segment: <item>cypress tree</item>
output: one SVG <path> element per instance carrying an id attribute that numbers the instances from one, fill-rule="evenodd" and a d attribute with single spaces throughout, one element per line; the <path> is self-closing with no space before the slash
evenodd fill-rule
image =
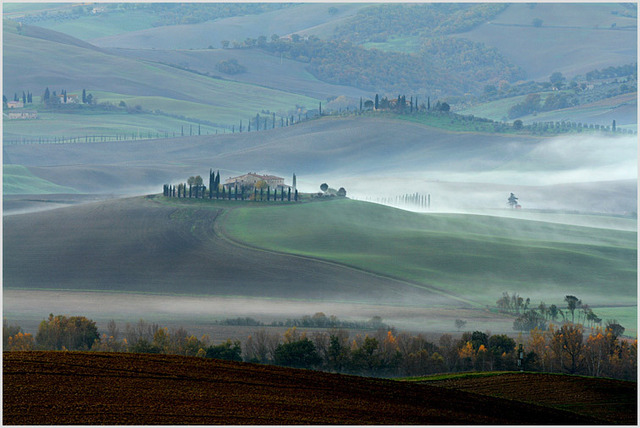
<path id="1" fill-rule="evenodd" d="M 379 106 L 379 97 L 377 93 L 375 96 L 375 110 L 378 110 Z"/>
<path id="2" fill-rule="evenodd" d="M 291 199 L 291 187 L 288 188 L 288 193 L 287 198 L 290 203 Z"/>
<path id="3" fill-rule="evenodd" d="M 83 89 L 82 94 L 82 103 L 85 104 L 86 104 L 87 99 L 86 98 L 86 91 L 87 90 Z"/>
<path id="4" fill-rule="evenodd" d="M 256 131 L 259 131 L 260 129 L 260 117 L 258 113 L 256 116 Z"/>
<path id="5" fill-rule="evenodd" d="M 260 191 L 260 201 L 263 201 L 263 189 L 261 186 Z"/>
<path id="6" fill-rule="evenodd" d="M 275 129 L 275 124 L 276 118 L 275 111 L 272 115 L 272 129 Z"/>
<path id="7" fill-rule="evenodd" d="M 270 201 L 270 188 L 268 185 L 267 192 L 267 201 Z"/>
<path id="8" fill-rule="evenodd" d="M 281 188 L 281 196 L 280 200 L 283 201 L 284 201 L 284 188 Z"/>
<path id="9" fill-rule="evenodd" d="M 193 197 L 192 196 L 192 186 L 193 185 L 189 184 L 189 198 Z"/>
<path id="10" fill-rule="evenodd" d="M 319 102 L 319 115 L 322 116 L 322 109 L 321 102 Z"/>
<path id="11" fill-rule="evenodd" d="M 257 201 L 257 188 L 254 188 L 254 201 Z"/>
<path id="12" fill-rule="evenodd" d="M 238 196 L 238 188 L 236 184 L 235 189 L 235 199 L 237 202 Z"/>
<path id="13" fill-rule="evenodd" d="M 360 112 L 362 112 L 363 108 L 363 101 L 361 96 L 360 99 L 360 108 L 359 106 Z"/>
<path id="14" fill-rule="evenodd" d="M 298 192 L 296 188 L 294 195 L 294 200 L 297 201 L 298 199 Z"/>
<path id="15" fill-rule="evenodd" d="M 240 120 L 239 128 L 239 132 L 242 133 L 242 128 L 243 128 L 242 124 L 242 120 Z"/>
<path id="16" fill-rule="evenodd" d="M 428 97 L 427 108 L 427 110 L 430 110 L 430 97 Z"/>

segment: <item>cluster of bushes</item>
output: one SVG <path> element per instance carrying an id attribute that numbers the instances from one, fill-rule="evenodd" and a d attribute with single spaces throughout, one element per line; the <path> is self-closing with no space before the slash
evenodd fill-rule
<path id="1" fill-rule="evenodd" d="M 216 64 L 216 69 L 221 72 L 226 74 L 233 75 L 240 74 L 246 72 L 246 67 L 241 64 L 235 59 L 230 59 L 226 60 L 222 60 Z"/>
<path id="2" fill-rule="evenodd" d="M 161 353 L 249 362 L 372 376 L 417 376 L 443 372 L 513 370 L 541 371 L 635 379 L 637 371 L 637 341 L 620 340 L 621 331 L 610 328 L 593 327 L 586 336 L 583 325 L 568 322 L 558 327 L 551 324 L 547 330 L 533 329 L 528 339 L 517 344 L 514 339 L 504 334 L 494 335 L 478 331 L 464 333 L 457 339 L 449 334 L 441 335 L 437 344 L 427 340 L 424 336 L 398 332 L 393 328 L 380 328 L 371 335 L 351 335 L 348 330 L 333 328 L 308 332 L 292 327 L 282 334 L 262 328 L 249 335 L 244 342 L 227 340 L 213 345 L 207 335 L 197 338 L 181 328 L 171 330 L 141 321 L 134 325 L 127 323 L 122 333 L 114 321 L 109 322 L 106 333 L 99 334 L 94 322 L 83 317 L 50 316 L 39 327 L 35 340 L 32 335 L 23 333 L 19 327 L 4 323 L 3 334 L 4 349 L 11 351 L 38 349 L 116 352 Z"/>

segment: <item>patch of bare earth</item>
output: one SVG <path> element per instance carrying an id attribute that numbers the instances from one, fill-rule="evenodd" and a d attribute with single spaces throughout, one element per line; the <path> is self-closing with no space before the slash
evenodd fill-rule
<path id="1" fill-rule="evenodd" d="M 551 374 L 516 373 L 485 377 L 458 378 L 429 382 L 430 385 L 440 386 L 452 389 L 525 402 L 535 403 L 556 408 L 563 409 L 597 418 L 609 424 L 623 424 L 636 425 L 638 421 L 637 412 L 637 383 L 633 382 L 610 379 L 591 378 Z"/>
<path id="2" fill-rule="evenodd" d="M 12 352 L 3 354 L 3 424 L 12 424 L 333 424 L 595 424 L 595 419 L 558 410 L 435 386 L 267 366 L 188 357 L 159 355 L 61 352 Z"/>

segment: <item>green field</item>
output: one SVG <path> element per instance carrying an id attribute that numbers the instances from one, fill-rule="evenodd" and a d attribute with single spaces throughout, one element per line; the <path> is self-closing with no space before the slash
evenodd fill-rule
<path id="1" fill-rule="evenodd" d="M 362 202 L 337 200 L 331 202 L 282 207 L 261 208 L 251 207 L 235 209 L 229 213 L 224 222 L 226 232 L 235 239 L 257 247 L 329 260 L 451 292 L 482 305 L 492 305 L 504 291 L 516 292 L 537 302 L 542 300 L 561 303 L 565 294 L 576 294 L 589 304 L 634 304 L 636 300 L 636 233 L 494 217 L 444 214 L 421 215 Z"/>
<path id="2" fill-rule="evenodd" d="M 112 102 L 117 105 L 122 100 L 132 107 L 139 105 L 146 111 L 158 110 L 176 117 L 182 117 L 199 120 L 205 120 L 218 126 L 237 126 L 242 119 L 245 127 L 249 119 L 264 111 L 275 112 L 279 117 L 297 113 L 297 107 L 312 109 L 317 108 L 319 101 L 314 98 L 252 84 L 242 83 L 210 77 L 159 64 L 116 56 L 60 41 L 21 36 L 9 27 L 4 32 L 4 53 L 5 74 L 4 88 L 7 93 L 31 91 L 37 99 L 44 91 L 45 87 L 55 90 L 65 89 L 70 93 L 80 94 L 83 89 L 97 96 L 99 102 Z M 131 133 L 141 128 L 142 132 L 165 132 L 167 128 L 180 129 L 179 120 L 162 116 L 151 118 L 144 115 L 123 115 L 107 112 L 103 115 L 72 115 L 53 117 L 47 108 L 41 116 L 42 121 L 51 120 L 46 124 L 47 132 L 43 133 L 37 121 L 6 121 L 3 132 L 6 139 L 15 136 L 52 135 L 79 136 L 102 132 Z"/>
<path id="3" fill-rule="evenodd" d="M 78 193 L 75 189 L 68 187 L 60 186 L 37 177 L 32 174 L 28 169 L 23 166 L 17 165 L 5 165 L 3 167 L 3 194 L 35 194 L 58 193 Z"/>

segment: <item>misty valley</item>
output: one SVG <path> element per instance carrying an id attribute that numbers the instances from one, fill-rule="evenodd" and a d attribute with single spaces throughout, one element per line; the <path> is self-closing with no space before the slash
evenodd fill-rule
<path id="1" fill-rule="evenodd" d="M 105 3 L 15 3 L 3 3 L 3 277 L 4 423 L 251 424 L 341 423 L 444 424 L 513 424 L 524 413 L 535 423 L 632 423 L 637 417 L 637 174 L 637 5 L 622 3 Z M 190 395 L 203 414 L 163 413 L 118 394 L 103 386 L 80 383 L 85 371 L 100 380 L 104 370 L 117 372 L 119 389 L 133 392 L 148 370 L 162 374 L 145 388 L 175 390 L 166 402 Z M 341 392 L 321 398 L 328 412 L 304 415 L 270 400 L 282 388 L 308 388 L 299 406 L 311 406 L 320 376 L 335 390 L 356 391 L 358 382 L 370 382 L 347 413 Z M 63 374 L 75 396 L 97 397 L 88 403 L 41 394 Z M 59 412 L 30 411 L 12 396 L 25 387 L 32 403 L 58 403 Z M 364 415 L 365 404 L 394 390 L 386 416 Z M 218 407 L 228 385 L 246 377 L 250 388 Z M 508 385 L 517 373 L 536 386 L 527 399 Z M 433 398 L 445 389 L 467 410 L 453 410 Z M 219 387 L 220 397 L 196 389 L 197 373 Z M 585 392 L 576 399 L 559 375 L 571 375 Z M 470 406 L 467 391 L 482 395 L 486 408 Z M 282 386 L 278 370 L 284 370 L 296 386 Z M 559 392 L 542 393 L 546 385 L 556 385 Z M 497 417 L 491 406 L 510 409 Z M 434 408 L 415 405 L 430 399 Z"/>

